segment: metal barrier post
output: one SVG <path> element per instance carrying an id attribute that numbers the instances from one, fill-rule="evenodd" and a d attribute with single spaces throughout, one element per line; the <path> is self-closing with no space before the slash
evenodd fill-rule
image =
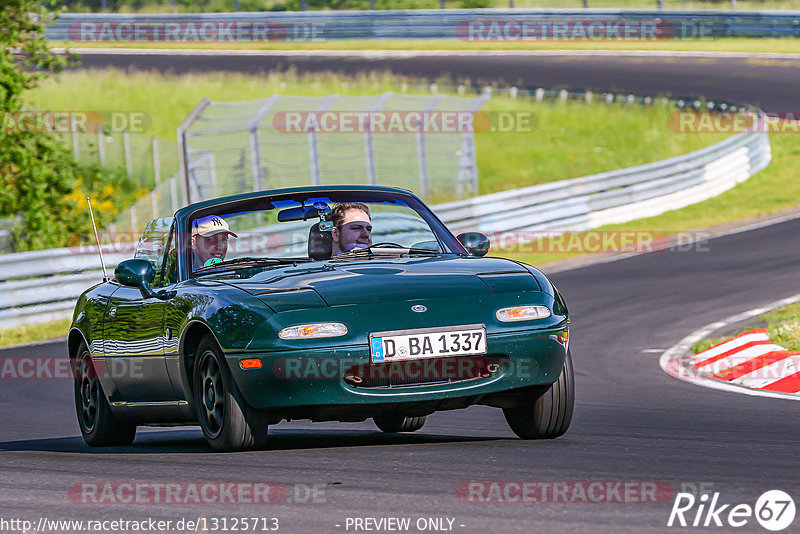
<path id="1" fill-rule="evenodd" d="M 75 160 L 78 160 L 80 156 L 79 140 L 77 131 L 76 130 L 77 127 L 75 117 L 72 117 L 71 120 L 72 144 L 73 144 L 73 156 Z"/>
<path id="2" fill-rule="evenodd" d="M 98 154 L 100 165 L 103 166 L 105 165 L 105 152 L 104 141 L 105 143 L 104 135 L 102 130 L 102 126 L 98 125 L 97 130 L 97 140 Z"/>
<path id="3" fill-rule="evenodd" d="M 416 141 L 418 157 L 418 164 L 420 184 L 420 196 L 426 197 L 429 191 L 429 180 L 427 166 L 427 153 L 424 132 L 424 122 L 416 133 Z M 424 111 L 427 113 L 434 110 L 438 104 L 444 97 L 443 95 L 436 95 L 430 100 Z"/>
<path id="4" fill-rule="evenodd" d="M 259 123 L 281 97 L 280 95 L 274 95 L 266 100 L 266 101 L 257 112 L 254 116 L 249 125 L 249 129 L 250 133 L 249 137 L 251 158 L 251 169 L 253 180 L 254 191 L 259 191 L 264 189 L 264 185 L 261 167 L 261 162 L 258 129 Z"/>
<path id="5" fill-rule="evenodd" d="M 199 103 L 179 126 L 177 130 L 177 135 L 180 171 L 183 178 L 183 200 L 187 205 L 191 202 L 189 182 L 189 161 L 186 140 L 187 130 L 202 112 L 211 102 L 206 96 Z"/>
<path id="6" fill-rule="evenodd" d="M 156 191 L 155 189 L 154 189 L 150 191 L 151 209 L 152 207 L 153 219 L 158 218 L 158 211 Z"/>
<path id="7" fill-rule="evenodd" d="M 210 179 L 214 193 L 214 196 L 219 196 L 219 188 L 217 178 L 215 158 L 213 153 L 209 152 L 207 155 L 208 164 Z"/>
<path id="8" fill-rule="evenodd" d="M 170 178 L 170 188 L 172 208 L 173 213 L 177 211 L 179 207 L 178 199 L 177 186 L 176 182 L 177 178 L 175 175 Z"/>
<path id="9" fill-rule="evenodd" d="M 464 189 L 469 189 L 474 193 L 478 193 L 478 175 L 474 139 L 474 132 L 463 131 L 462 134 L 462 141 L 461 154 L 457 186 L 457 195 L 460 196 L 464 191 Z M 482 106 L 490 97 L 491 92 L 486 92 L 476 99 L 468 111 L 473 114 L 479 110 Z"/>
<path id="10" fill-rule="evenodd" d="M 321 172 L 319 164 L 319 156 L 317 142 L 317 133 L 313 127 L 308 131 L 309 151 L 309 159 L 311 175 L 311 181 L 312 185 L 321 185 Z M 327 96 L 321 105 L 316 111 L 319 113 L 324 111 L 337 99 L 339 95 L 334 94 Z"/>
<path id="11" fill-rule="evenodd" d="M 158 185 L 161 179 L 160 174 L 160 162 L 157 137 L 152 136 L 152 152 L 153 156 L 154 176 L 154 180 L 155 186 L 159 186 Z"/>
<path id="12" fill-rule="evenodd" d="M 137 231 L 137 220 L 136 215 L 135 206 L 131 206 L 129 209 L 130 222 L 131 226 L 131 231 L 134 235 Z"/>
<path id="13" fill-rule="evenodd" d="M 367 173 L 367 181 L 368 185 L 377 185 L 377 178 L 376 173 L 374 147 L 372 133 L 371 114 L 368 119 L 365 134 L 366 167 Z M 370 109 L 370 113 L 378 111 L 384 106 L 386 102 L 394 93 L 388 92 L 380 95 L 375 103 Z"/>
<path id="14" fill-rule="evenodd" d="M 128 130 L 124 130 L 123 133 L 124 155 L 126 171 L 127 178 L 130 180 L 132 177 L 132 160 L 130 142 L 130 136 Z"/>

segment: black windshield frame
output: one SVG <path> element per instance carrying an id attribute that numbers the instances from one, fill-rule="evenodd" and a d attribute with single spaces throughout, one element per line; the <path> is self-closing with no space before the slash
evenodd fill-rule
<path id="1" fill-rule="evenodd" d="M 183 279 L 195 278 L 191 268 L 192 249 L 191 244 L 191 225 L 194 220 L 211 215 L 226 216 L 248 212 L 254 212 L 278 209 L 276 205 L 284 201 L 293 201 L 304 204 L 317 200 L 324 199 L 333 203 L 356 202 L 404 205 L 417 213 L 428 225 L 445 253 L 468 255 L 467 251 L 463 246 L 426 204 L 410 192 L 387 190 L 356 189 L 330 190 L 321 189 L 317 190 L 305 190 L 275 194 L 267 194 L 203 206 L 187 214 L 185 228 L 183 252 Z"/>

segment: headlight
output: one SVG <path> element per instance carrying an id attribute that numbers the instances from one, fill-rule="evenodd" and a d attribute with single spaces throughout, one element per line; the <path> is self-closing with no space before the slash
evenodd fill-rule
<path id="1" fill-rule="evenodd" d="M 506 322 L 510 322 L 532 320 L 541 319 L 550 317 L 551 313 L 548 307 L 540 305 L 533 305 L 529 306 L 522 306 L 503 308 L 496 312 L 496 316 L 499 321 Z"/>
<path id="2" fill-rule="evenodd" d="M 335 337 L 347 335 L 347 327 L 341 323 L 314 323 L 289 327 L 282 329 L 279 333 L 279 338 L 286 340 L 293 339 L 322 338 Z"/>

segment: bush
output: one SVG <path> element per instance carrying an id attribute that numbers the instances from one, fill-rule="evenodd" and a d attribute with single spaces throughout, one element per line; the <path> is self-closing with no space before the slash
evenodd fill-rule
<path id="1" fill-rule="evenodd" d="M 56 137 L 33 132 L 0 133 L 0 174 L 4 186 L 0 193 L 0 217 L 18 215 L 21 220 L 12 230 L 12 248 L 16 251 L 32 250 L 77 245 L 81 243 L 81 236 L 90 234 L 92 229 L 85 198 L 91 194 L 98 227 L 102 228 L 112 220 L 116 212 L 115 203 L 120 187 L 129 191 L 127 181 L 107 170 L 95 165 L 82 164 L 75 161 L 67 148 Z"/>
<path id="2" fill-rule="evenodd" d="M 113 173 L 96 166 L 76 162 L 67 148 L 53 134 L 0 127 L 0 218 L 14 218 L 18 220 L 12 230 L 12 249 L 21 251 L 78 244 L 80 235 L 92 231 L 84 197 L 87 193 L 97 197 L 96 203 L 103 208 L 96 212 L 101 225 L 110 221 L 116 211 L 113 199 L 116 182 L 129 189 L 128 184 Z M 3 51 L 0 57 L 0 114 L 14 115 L 22 109 L 24 91 L 34 88 L 42 78 L 61 69 L 76 58 L 70 55 L 60 57 L 50 51 L 43 36 L 43 22 L 52 14 L 36 0 L 4 0 L 0 13 L 0 42 Z"/>

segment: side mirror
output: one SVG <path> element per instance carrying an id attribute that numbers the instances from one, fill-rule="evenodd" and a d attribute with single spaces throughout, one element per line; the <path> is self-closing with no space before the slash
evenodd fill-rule
<path id="1" fill-rule="evenodd" d="M 175 296 L 175 291 L 161 291 L 157 293 L 150 288 L 155 276 L 155 269 L 150 261 L 143 259 L 129 259 L 118 264 L 115 270 L 115 279 L 123 285 L 139 288 L 144 298 L 157 298 L 162 300 L 166 300 Z"/>
<path id="2" fill-rule="evenodd" d="M 465 247 L 470 254 L 477 256 L 485 256 L 488 252 L 490 248 L 490 242 L 487 236 L 481 233 L 475 232 L 465 232 L 457 236 L 458 241 Z"/>

